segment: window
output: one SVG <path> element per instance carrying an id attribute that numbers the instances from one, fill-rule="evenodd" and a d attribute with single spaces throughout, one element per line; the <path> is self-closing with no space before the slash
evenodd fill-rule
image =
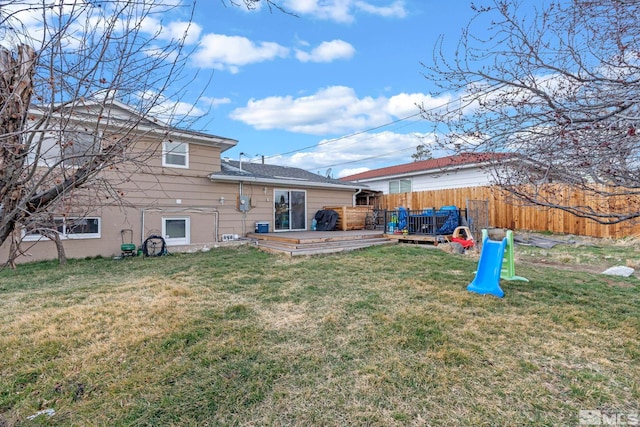
<path id="1" fill-rule="evenodd" d="M 63 234 L 70 238 L 100 237 L 100 222 L 99 218 L 83 218 L 81 219 L 68 219 L 62 224 L 64 228 Z"/>
<path id="2" fill-rule="evenodd" d="M 170 167 L 187 168 L 189 167 L 188 150 L 188 144 L 186 143 L 175 142 L 165 141 L 163 144 L 163 152 L 162 165 Z"/>
<path id="3" fill-rule="evenodd" d="M 101 150 L 101 136 L 92 134 L 89 130 L 50 130 L 45 132 L 36 134 L 31 144 L 31 150 L 28 155 L 28 161 L 30 165 L 37 161 L 39 165 L 50 167 L 56 166 L 62 162 L 62 166 L 67 167 L 78 167 L 86 163 Z"/>
<path id="4" fill-rule="evenodd" d="M 389 193 L 392 194 L 403 193 L 412 191 L 412 185 L 411 179 L 401 179 L 399 180 L 394 180 L 389 182 Z"/>
<path id="5" fill-rule="evenodd" d="M 66 166 L 72 166 L 79 167 L 90 161 L 92 157 L 100 152 L 100 138 L 87 131 L 83 132 L 79 131 L 64 131 L 62 134 L 61 142 L 63 161 Z"/>
<path id="6" fill-rule="evenodd" d="M 190 243 L 190 222 L 188 217 L 183 218 L 162 218 L 162 235 L 165 241 L 168 246 L 175 245 L 185 245 Z"/>
<path id="7" fill-rule="evenodd" d="M 60 239 L 78 239 L 101 238 L 101 219 L 98 217 L 84 217 L 82 218 L 54 218 L 53 224 L 46 225 L 42 224 L 36 224 L 31 226 L 25 231 L 24 240 L 29 241 L 36 241 L 45 238 L 39 230 L 46 228 L 57 231 L 60 235 Z"/>

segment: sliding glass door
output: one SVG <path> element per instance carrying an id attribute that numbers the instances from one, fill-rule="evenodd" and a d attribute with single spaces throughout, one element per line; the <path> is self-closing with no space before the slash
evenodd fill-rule
<path id="1" fill-rule="evenodd" d="M 276 231 L 306 230 L 306 192 L 298 190 L 275 190 L 274 194 L 275 220 L 274 222 Z"/>

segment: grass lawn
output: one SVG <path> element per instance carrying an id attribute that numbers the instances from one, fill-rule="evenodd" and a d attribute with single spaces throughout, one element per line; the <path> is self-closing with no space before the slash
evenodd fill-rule
<path id="1" fill-rule="evenodd" d="M 531 282 L 502 282 L 505 299 L 466 292 L 477 265 L 477 259 L 414 246 L 398 245 L 302 259 L 265 254 L 250 247 L 220 248 L 204 253 L 153 258 L 73 260 L 63 269 L 52 263 L 35 263 L 0 272 L 0 426 L 26 425 L 333 426 L 577 426 L 579 410 L 638 411 L 640 404 L 640 282 L 636 277 L 620 278 L 595 274 L 577 264 L 592 265 L 594 259 L 627 260 L 640 258 L 633 246 L 603 253 L 597 248 L 583 248 L 585 256 L 571 252 L 562 263 L 575 265 L 573 269 L 529 262 L 553 254 L 527 249 L 516 269 Z M 49 408 L 56 413 L 27 418 Z"/>

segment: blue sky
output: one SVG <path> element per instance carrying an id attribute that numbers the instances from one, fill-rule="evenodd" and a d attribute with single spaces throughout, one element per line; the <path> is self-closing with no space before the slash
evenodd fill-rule
<path id="1" fill-rule="evenodd" d="M 237 147 L 223 154 L 237 160 L 243 151 L 243 161 L 258 160 L 263 156 L 270 163 L 299 167 L 307 170 L 337 177 L 395 164 L 410 162 L 417 145 L 433 140 L 432 125 L 421 118 L 416 103 L 429 108 L 443 105 L 458 96 L 450 93 L 435 99 L 428 95 L 436 86 L 423 77 L 421 62 L 429 65 L 437 38 L 443 35 L 448 48 L 455 49 L 462 29 L 473 15 L 470 0 L 275 0 L 296 17 L 264 6 L 252 11 L 230 5 L 243 0 L 205 0 L 197 2 L 190 24 L 189 7 L 179 7 L 164 16 L 145 18 L 141 25 L 142 32 L 157 36 L 158 41 L 181 37 L 188 28 L 187 49 L 192 52 L 186 73 L 198 76 L 186 91 L 169 90 L 167 103 L 178 107 L 178 111 L 205 114 L 193 129 L 239 140 Z M 10 0 L 2 6 L 9 12 L 16 9 L 15 17 L 35 39 L 43 34 L 38 12 L 23 0 Z M 162 3 L 189 3 L 193 0 L 161 0 Z M 64 3 L 71 11 L 74 4 L 86 4 L 81 0 Z M 447 153 L 433 152 L 437 157 Z"/>
<path id="2" fill-rule="evenodd" d="M 418 116 L 404 120 L 399 120 L 418 113 L 417 102 L 433 107 L 446 103 L 451 97 L 434 99 L 427 94 L 435 87 L 422 76 L 421 62 L 430 63 L 435 40 L 442 34 L 450 47 L 454 48 L 461 31 L 472 15 L 469 1 L 415 0 L 281 0 L 281 4 L 298 17 L 263 8 L 250 12 L 212 0 L 196 4 L 192 41 L 196 49 L 192 57 L 192 66 L 204 72 L 214 70 L 213 78 L 198 105 L 202 109 L 212 108 L 200 125 L 208 132 L 239 140 L 237 147 L 224 153 L 235 160 L 243 152 L 245 161 L 264 155 L 267 162 L 293 166 L 325 174 L 330 167 L 334 177 L 389 165 L 410 162 L 415 146 L 431 138 L 431 126 Z"/>

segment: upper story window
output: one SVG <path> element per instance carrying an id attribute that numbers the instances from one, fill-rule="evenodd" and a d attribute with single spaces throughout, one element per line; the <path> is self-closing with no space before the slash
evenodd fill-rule
<path id="1" fill-rule="evenodd" d="M 87 163 L 96 155 L 100 153 L 102 135 L 94 133 L 88 129 L 70 128 L 61 130 L 49 130 L 42 132 L 35 132 L 30 142 L 31 150 L 28 155 L 28 161 L 31 165 L 37 161 L 39 166 L 52 167 L 59 165 L 66 167 L 79 167 Z"/>
<path id="2" fill-rule="evenodd" d="M 398 180 L 393 180 L 389 182 L 389 193 L 392 194 L 403 193 L 412 191 L 412 184 L 411 179 L 400 179 Z"/>
<path id="3" fill-rule="evenodd" d="M 73 130 L 63 132 L 61 142 L 63 161 L 66 166 L 71 166 L 78 167 L 90 161 L 94 156 L 100 152 L 101 138 L 88 131 Z"/>
<path id="4" fill-rule="evenodd" d="M 162 165 L 168 167 L 185 168 L 189 168 L 188 144 L 186 143 L 166 141 L 163 142 Z"/>

